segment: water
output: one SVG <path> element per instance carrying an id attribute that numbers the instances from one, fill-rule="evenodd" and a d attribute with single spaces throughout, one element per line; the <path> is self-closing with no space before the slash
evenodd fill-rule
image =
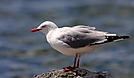
<path id="1" fill-rule="evenodd" d="M 46 0 L 1 0 L 0 3 L 0 78 L 31 78 L 35 74 L 40 74 L 48 71 L 54 69 L 60 69 L 63 67 L 71 65 L 74 62 L 72 61 L 73 57 L 63 55 L 57 52 L 53 49 L 50 46 L 46 41 L 44 35 L 38 32 L 36 33 L 30 33 L 29 31 L 33 28 L 38 26 L 42 22 L 48 20 L 54 21 L 59 27 L 66 26 L 70 26 L 80 24 L 95 26 L 99 30 L 101 30 L 122 35 L 130 35 L 131 37 L 130 39 L 114 43 L 111 43 L 104 45 L 94 52 L 88 54 L 81 57 L 81 67 L 86 68 L 92 71 L 107 71 L 111 73 L 115 78 L 133 78 L 134 76 L 134 48 L 133 49 L 134 43 L 134 31 L 133 33 L 134 27 L 134 0 L 109 0 L 111 1 L 105 0 L 70 0 L 72 1 L 66 0 L 52 0 L 54 1 Z"/>

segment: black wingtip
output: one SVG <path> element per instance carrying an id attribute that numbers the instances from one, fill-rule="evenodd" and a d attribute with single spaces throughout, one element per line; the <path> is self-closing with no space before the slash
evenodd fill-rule
<path id="1" fill-rule="evenodd" d="M 119 36 L 124 39 L 131 38 L 129 36 Z"/>

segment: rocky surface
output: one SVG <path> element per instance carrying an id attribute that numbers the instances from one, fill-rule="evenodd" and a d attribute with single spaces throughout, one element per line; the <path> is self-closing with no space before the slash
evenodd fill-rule
<path id="1" fill-rule="evenodd" d="M 77 68 L 71 71 L 64 71 L 64 69 L 57 70 L 53 70 L 49 72 L 41 74 L 42 75 L 34 75 L 34 77 L 32 78 L 112 78 L 112 77 L 109 73 L 105 72 L 92 72 L 85 69 Z"/>

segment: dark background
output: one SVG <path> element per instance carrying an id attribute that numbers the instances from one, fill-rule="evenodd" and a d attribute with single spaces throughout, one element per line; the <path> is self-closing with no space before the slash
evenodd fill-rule
<path id="1" fill-rule="evenodd" d="M 111 43 L 104 45 L 97 50 L 91 53 L 85 55 L 81 57 L 81 68 L 86 68 L 92 71 L 105 71 L 109 72 L 116 78 L 134 78 L 134 37 L 133 39 L 134 33 L 134 0 L 0 0 L 0 78 L 31 78 L 35 74 L 40 74 L 44 72 L 48 72 L 49 70 L 56 69 L 60 69 L 67 66 L 72 65 L 73 61 L 73 57 L 64 55 L 54 50 L 50 46 L 46 41 L 45 37 L 41 32 L 31 33 L 29 32 L 31 29 L 37 27 L 41 23 L 47 20 L 55 22 L 59 27 L 66 26 L 71 26 L 81 24 L 93 26 L 100 30 L 113 33 L 116 33 L 120 35 L 128 35 L 132 37 L 128 40 L 120 41 L 115 43 Z"/>

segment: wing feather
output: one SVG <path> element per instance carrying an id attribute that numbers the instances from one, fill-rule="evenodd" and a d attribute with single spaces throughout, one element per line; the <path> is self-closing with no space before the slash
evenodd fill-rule
<path id="1" fill-rule="evenodd" d="M 74 27 L 64 29 L 67 31 L 66 33 L 61 35 L 58 39 L 69 45 L 70 47 L 74 48 L 78 48 L 92 45 L 93 44 L 99 42 L 103 42 L 105 39 L 105 34 L 104 36 L 105 32 L 96 31 L 93 29 L 96 29 L 91 27 L 85 26 L 76 26 Z"/>

